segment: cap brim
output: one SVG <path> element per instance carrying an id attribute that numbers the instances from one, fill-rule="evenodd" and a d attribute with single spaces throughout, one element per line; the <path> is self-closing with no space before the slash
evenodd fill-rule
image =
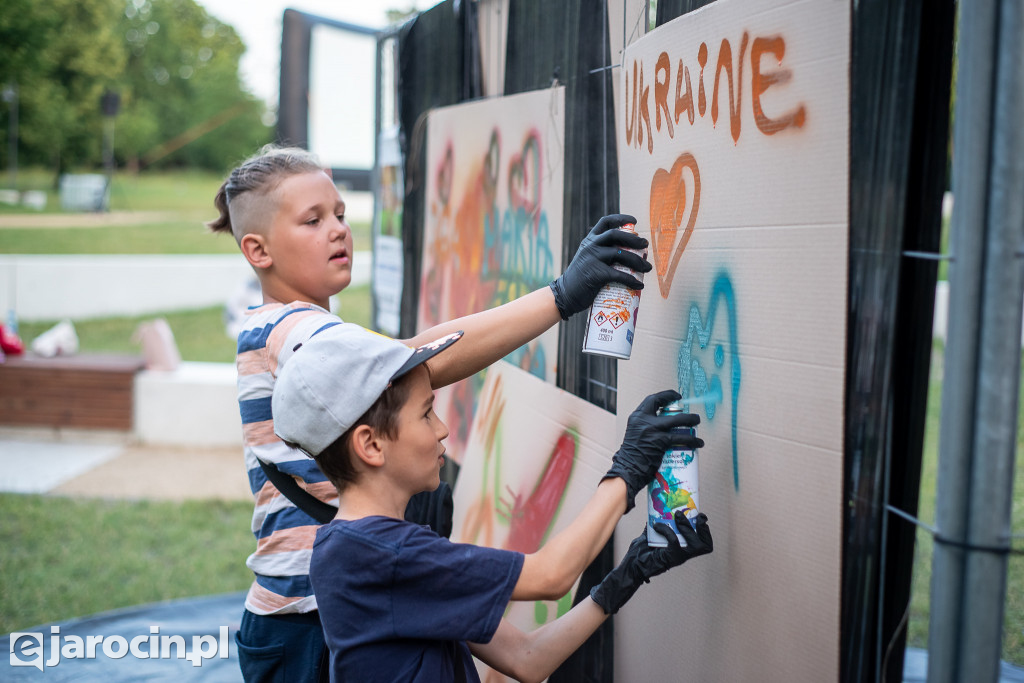
<path id="1" fill-rule="evenodd" d="M 391 377 L 392 382 L 398 379 L 436 355 L 449 347 L 457 341 L 463 336 L 463 331 L 460 330 L 423 345 L 413 351 L 412 355 L 406 361 Z"/>

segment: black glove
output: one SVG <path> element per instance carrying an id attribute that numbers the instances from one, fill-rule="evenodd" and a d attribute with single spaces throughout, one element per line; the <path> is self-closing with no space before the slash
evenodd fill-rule
<path id="1" fill-rule="evenodd" d="M 697 556 L 712 553 L 713 542 L 706 515 L 699 513 L 696 519 L 696 530 L 692 527 L 683 510 L 676 510 L 673 521 L 686 542 L 685 546 L 680 545 L 675 533 L 668 524 L 656 523 L 653 527 L 668 540 L 668 547 L 652 547 L 648 545 L 646 530 L 633 541 L 619 565 L 608 574 L 590 593 L 592 599 L 609 615 L 614 614 L 629 600 L 642 583 L 648 583 L 650 579 Z"/>
<path id="2" fill-rule="evenodd" d="M 630 215 L 615 214 L 601 218 L 581 243 L 575 255 L 563 274 L 549 284 L 554 294 L 555 302 L 562 319 L 567 319 L 572 315 L 585 309 L 591 305 L 601 287 L 610 282 L 618 282 L 632 289 L 643 289 L 643 283 L 631 275 L 613 267 L 614 262 L 633 270 L 646 273 L 653 267 L 647 260 L 625 249 L 645 249 L 648 244 L 647 240 L 634 234 L 616 229 L 627 223 L 635 223 L 636 219 Z"/>
<path id="3" fill-rule="evenodd" d="M 612 459 L 614 463 L 602 480 L 611 477 L 619 477 L 627 484 L 627 512 L 633 508 L 635 495 L 652 481 L 661 464 L 664 453 L 670 446 L 677 445 L 683 448 L 702 448 L 705 442 L 694 436 L 682 435 L 672 429 L 676 427 L 692 427 L 700 423 L 700 418 L 697 414 L 684 413 L 668 416 L 657 415 L 658 409 L 682 397 L 672 389 L 647 396 L 629 417 L 622 444 Z"/>

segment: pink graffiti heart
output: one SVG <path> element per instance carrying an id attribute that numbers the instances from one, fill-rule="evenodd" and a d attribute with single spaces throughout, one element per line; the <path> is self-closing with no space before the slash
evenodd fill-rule
<path id="1" fill-rule="evenodd" d="M 453 179 L 453 152 L 450 142 L 445 151 L 444 157 L 436 169 L 435 174 L 438 197 L 442 206 L 447 206 L 450 199 Z"/>
<path id="2" fill-rule="evenodd" d="M 509 167 L 509 197 L 512 208 L 521 208 L 529 215 L 534 215 L 539 208 L 541 203 L 540 170 L 540 145 L 536 132 L 531 132 L 524 141 L 521 153 L 511 159 Z"/>
<path id="3" fill-rule="evenodd" d="M 652 249 L 661 296 L 667 299 L 671 289 L 673 278 L 681 256 L 693 232 L 699 207 L 701 185 L 698 166 L 692 154 L 686 152 L 679 156 L 669 171 L 657 169 L 651 182 L 650 201 L 650 220 Z M 692 201 L 687 208 L 687 185 L 683 173 L 684 168 L 688 168 L 692 174 L 693 184 Z M 679 231 L 685 220 L 685 229 Z"/>

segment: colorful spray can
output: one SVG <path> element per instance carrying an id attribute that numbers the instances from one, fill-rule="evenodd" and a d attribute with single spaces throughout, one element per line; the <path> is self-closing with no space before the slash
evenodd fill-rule
<path id="1" fill-rule="evenodd" d="M 674 514 L 676 510 L 683 509 L 691 525 L 695 525 L 699 507 L 699 483 L 697 450 L 674 445 L 665 452 L 660 468 L 654 479 L 648 486 L 648 512 L 647 535 L 648 545 L 662 547 L 667 546 L 667 540 L 655 530 L 653 525 L 658 522 L 665 523 L 674 530 L 681 545 L 686 546 L 685 541 L 674 524 Z M 678 414 L 684 412 L 678 403 L 672 403 L 662 409 L 661 415 Z M 691 427 L 679 427 L 672 430 L 681 435 L 690 436 L 696 433 Z"/>
<path id="2" fill-rule="evenodd" d="M 586 353 L 604 355 L 626 360 L 630 358 L 634 338 L 641 291 L 632 289 L 617 283 L 609 283 L 600 289 L 591 307 L 582 351 Z M 616 269 L 629 273 L 642 282 L 644 274 L 616 264 Z M 636 234 L 635 224 L 625 224 L 619 229 Z M 628 250 L 641 256 L 646 258 L 646 250 Z"/>

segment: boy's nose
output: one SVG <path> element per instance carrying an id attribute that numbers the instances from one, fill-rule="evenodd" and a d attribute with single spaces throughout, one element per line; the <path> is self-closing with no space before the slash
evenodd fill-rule
<path id="1" fill-rule="evenodd" d="M 335 217 L 332 223 L 332 236 L 337 236 L 344 237 L 345 233 L 350 232 L 350 227 L 345 219 L 339 219 Z"/>

